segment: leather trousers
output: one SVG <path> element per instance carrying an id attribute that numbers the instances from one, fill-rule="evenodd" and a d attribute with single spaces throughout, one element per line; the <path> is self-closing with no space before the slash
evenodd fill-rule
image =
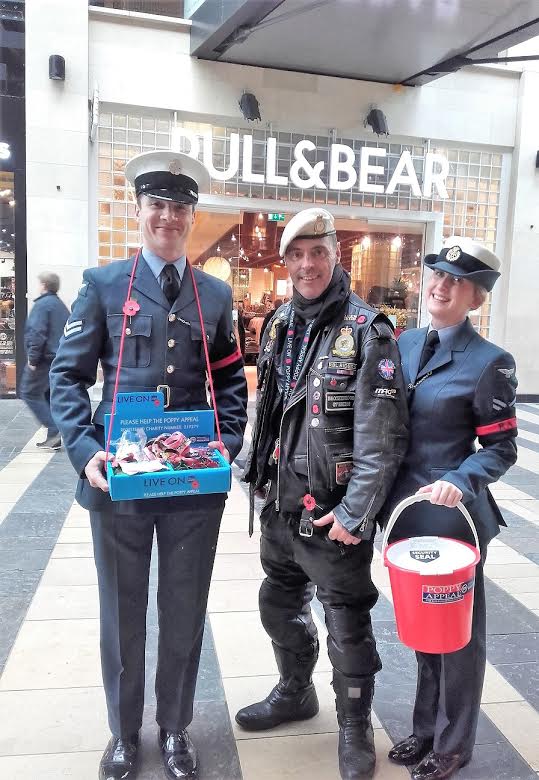
<path id="1" fill-rule="evenodd" d="M 299 537 L 299 523 L 289 522 L 276 512 L 274 501 L 263 509 L 261 516 L 261 560 L 266 576 L 261 586 L 259 597 L 260 614 L 265 629 L 275 645 L 295 654 L 300 662 L 312 658 L 317 646 L 317 631 L 311 615 L 310 602 L 315 592 L 323 606 L 328 634 L 328 652 L 333 668 L 347 676 L 360 677 L 374 674 L 382 668 L 371 626 L 370 611 L 377 601 L 378 593 L 371 579 L 370 570 L 373 551 L 372 543 L 364 541 L 357 545 L 342 545 L 329 539 L 326 529 L 315 529 L 312 537 Z"/>

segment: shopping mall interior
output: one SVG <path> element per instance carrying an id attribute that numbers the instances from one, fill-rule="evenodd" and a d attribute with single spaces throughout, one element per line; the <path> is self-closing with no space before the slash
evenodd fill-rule
<path id="1" fill-rule="evenodd" d="M 242 318 L 246 331 L 246 362 L 255 362 L 260 340 L 260 329 L 265 313 L 287 297 L 287 270 L 278 252 L 282 231 L 292 214 L 242 211 L 207 211 L 199 210 L 189 244 L 189 256 L 193 264 L 222 279 L 232 286 L 235 305 Z M 386 313 L 398 331 L 417 324 L 421 277 L 421 260 L 424 236 L 423 223 L 384 223 L 358 218 L 337 218 L 336 225 L 343 267 L 350 273 L 353 290 L 365 300 Z"/>

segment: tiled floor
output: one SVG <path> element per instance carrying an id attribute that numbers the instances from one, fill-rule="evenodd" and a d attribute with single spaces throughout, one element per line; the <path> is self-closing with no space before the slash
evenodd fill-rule
<path id="1" fill-rule="evenodd" d="M 0 777 L 12 780 L 72 778 L 76 780 L 93 780 L 108 733 L 99 667 L 97 586 L 87 513 L 72 502 L 75 478 L 64 454 L 45 454 L 35 448 L 35 425 L 20 403 L 0 401 L 0 426 L 5 446 L 0 455 L 0 671 Z M 308 722 L 282 726 L 269 733 L 246 733 L 235 727 L 234 714 L 240 706 L 263 697 L 276 681 L 276 664 L 258 615 L 258 590 L 262 574 L 258 557 L 258 535 L 247 537 L 247 495 L 235 478 L 223 520 L 210 596 L 193 723 L 190 730 L 201 756 L 201 780 L 275 780 L 332 780 L 338 778 L 336 753 L 337 731 L 329 661 L 324 649 L 315 674 L 321 707 L 319 715 Z M 488 663 L 476 749 L 471 764 L 454 776 L 464 780 L 525 780 L 539 776 L 539 407 L 524 404 L 518 409 L 521 434 L 519 463 L 494 490 L 509 525 L 491 545 L 486 568 L 488 603 Z M 377 779 L 409 778 L 408 770 L 389 764 L 385 756 L 392 741 L 409 733 L 415 676 L 414 654 L 399 643 L 395 629 L 387 575 L 377 551 L 372 570 L 381 595 L 372 616 L 384 668 L 377 678 L 374 721 L 378 758 Z M 155 739 L 155 697 L 152 689 L 156 649 L 155 564 L 153 560 L 147 648 L 148 681 L 142 741 L 141 780 L 163 779 Z M 325 631 L 320 604 L 312 603 L 323 647 Z"/>

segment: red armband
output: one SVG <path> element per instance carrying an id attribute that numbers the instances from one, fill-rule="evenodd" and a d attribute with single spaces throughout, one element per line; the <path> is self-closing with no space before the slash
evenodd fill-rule
<path id="1" fill-rule="evenodd" d="M 234 353 L 222 359 L 210 364 L 212 371 L 216 371 L 226 367 L 231 364 L 237 361 L 242 359 L 241 349 L 237 348 Z"/>
<path id="2" fill-rule="evenodd" d="M 502 420 L 491 424 L 480 426 L 476 428 L 476 433 L 478 436 L 482 436 L 509 430 L 517 428 L 517 421 L 516 416 L 508 419 Z"/>

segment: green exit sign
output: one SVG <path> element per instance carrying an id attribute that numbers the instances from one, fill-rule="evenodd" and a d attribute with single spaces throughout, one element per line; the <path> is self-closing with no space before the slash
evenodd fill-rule
<path id="1" fill-rule="evenodd" d="M 268 213 L 268 221 L 284 221 L 285 219 L 285 214 L 283 213 Z"/>

